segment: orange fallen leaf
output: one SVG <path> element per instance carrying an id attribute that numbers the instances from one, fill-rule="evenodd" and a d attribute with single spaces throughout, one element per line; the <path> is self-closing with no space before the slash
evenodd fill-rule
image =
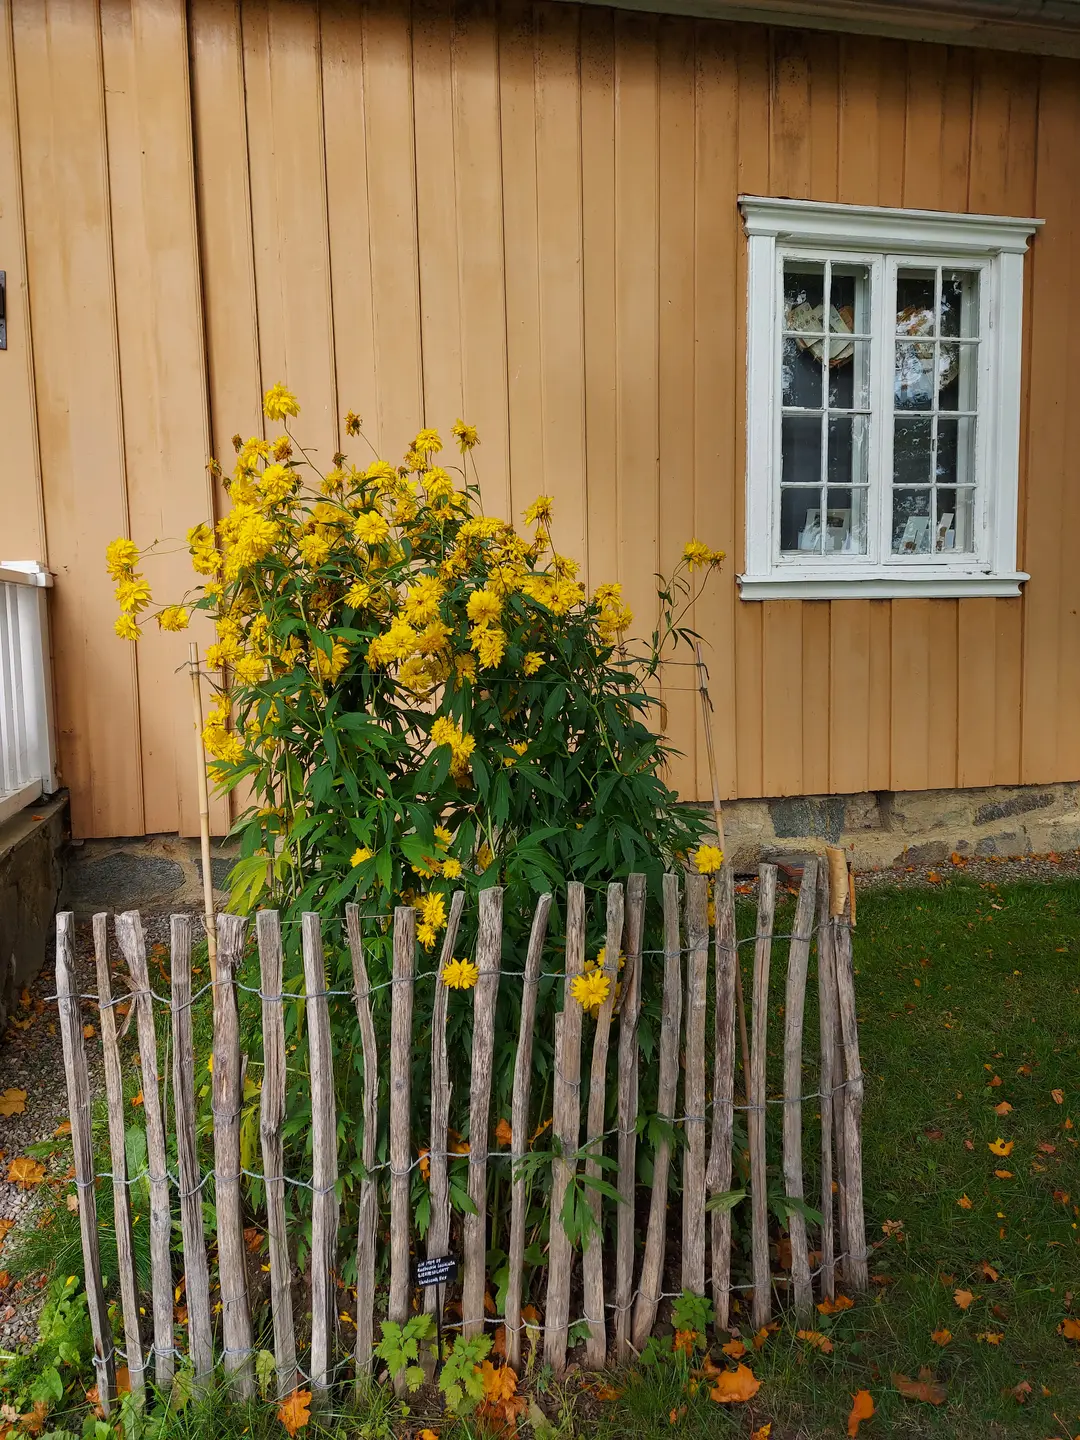
<path id="1" fill-rule="evenodd" d="M 297 1389 L 285 1398 L 278 1407 L 278 1417 L 290 1437 L 295 1436 L 298 1430 L 307 1425 L 310 1419 L 310 1407 L 312 1396 L 310 1390 Z"/>
<path id="2" fill-rule="evenodd" d="M 1005 1141 L 1003 1138 L 999 1137 L 992 1142 L 988 1142 L 988 1147 L 991 1152 L 998 1156 L 1005 1157 L 1009 1155 L 1014 1147 L 1014 1141 Z"/>
<path id="3" fill-rule="evenodd" d="M 1003 1179 L 1014 1178 L 1014 1172 L 1002 1169 L 997 1169 L 993 1172 L 996 1178 Z"/>
<path id="4" fill-rule="evenodd" d="M 710 1392 L 711 1398 L 718 1403 L 741 1403 L 753 1397 L 760 1388 L 760 1383 L 747 1366 L 740 1363 L 734 1371 L 725 1371 L 716 1378 L 715 1384 Z"/>
<path id="5" fill-rule="evenodd" d="M 508 1146 L 512 1144 L 512 1129 L 510 1124 L 505 1118 L 501 1118 L 495 1128 L 494 1134 L 497 1143 L 501 1145 Z"/>
<path id="6" fill-rule="evenodd" d="M 70 1213 L 78 1213 L 79 1209 L 79 1195 L 75 1192 L 70 1192 L 65 1198 L 66 1207 Z"/>
<path id="7" fill-rule="evenodd" d="M 693 1354 L 698 1333 L 694 1330 L 688 1329 L 676 1330 L 673 1343 L 673 1350 L 685 1354 L 689 1359 Z"/>
<path id="8" fill-rule="evenodd" d="M 669 1421 L 670 1425 L 675 1426 L 686 1416 L 688 1406 L 684 1404 L 676 1408 L 672 1408 L 669 1412 Z"/>
<path id="9" fill-rule="evenodd" d="M 991 1282 L 996 1282 L 999 1278 L 999 1272 L 987 1262 L 985 1260 L 980 1262 L 978 1267 L 984 1278 Z"/>
<path id="10" fill-rule="evenodd" d="M 495 1367 L 486 1359 L 481 1366 L 481 1374 L 484 1390 L 484 1398 L 489 1403 L 497 1405 L 516 1396 L 518 1381 L 517 1372 L 508 1365 Z"/>
<path id="11" fill-rule="evenodd" d="M 826 1316 L 843 1311 L 852 1307 L 854 1303 L 852 1299 L 842 1294 L 838 1294 L 832 1301 L 827 1297 L 816 1307 L 821 1314 Z"/>
<path id="12" fill-rule="evenodd" d="M 847 1433 L 849 1437 L 856 1437 L 862 1420 L 869 1420 L 875 1413 L 874 1402 L 869 1392 L 865 1390 L 859 1390 L 853 1397 L 852 1408 L 848 1418 L 847 1427 Z"/>
<path id="13" fill-rule="evenodd" d="M 1055 1145 L 1049 1142 L 1038 1142 L 1036 1146 L 1037 1150 L 1044 1154 L 1051 1155 L 1057 1153 Z"/>
<path id="14" fill-rule="evenodd" d="M 1011 1113 L 1013 1108 L 1011 1104 L 1005 1100 L 993 1107 L 996 1115 L 1003 1117 Z"/>
<path id="15" fill-rule="evenodd" d="M 485 1291 L 484 1298 L 484 1309 L 486 1314 L 494 1315 L 496 1312 L 496 1307 L 494 1299 L 489 1291 Z"/>
<path id="16" fill-rule="evenodd" d="M 5 1290 L 10 1283 L 10 1273 L 6 1270 L 0 1270 L 0 1291 Z"/>
<path id="17" fill-rule="evenodd" d="M 934 1343 L 942 1347 L 947 1346 L 951 1341 L 953 1337 L 951 1331 L 946 1328 L 941 1328 L 931 1333 L 931 1338 Z"/>
<path id="18" fill-rule="evenodd" d="M 976 1298 L 970 1290 L 963 1289 L 959 1289 L 954 1292 L 954 1302 L 962 1311 L 966 1311 Z"/>
<path id="19" fill-rule="evenodd" d="M 91 1024 L 85 1024 L 83 1027 L 83 1035 L 84 1039 L 91 1039 L 96 1033 L 95 1027 Z"/>
<path id="20" fill-rule="evenodd" d="M 599 1387 L 595 1393 L 598 1400 L 605 1402 L 612 1402 L 620 1398 L 622 1393 L 621 1389 L 614 1387 L 609 1384 L 604 1384 Z"/>
<path id="21" fill-rule="evenodd" d="M 18 1088 L 9 1088 L 0 1095 L 0 1116 L 8 1117 L 25 1112 L 26 1091 Z"/>
<path id="22" fill-rule="evenodd" d="M 929 1368 L 921 1367 L 918 1380 L 913 1380 L 904 1374 L 892 1373 L 891 1377 L 895 1388 L 907 1398 L 935 1405 L 943 1404 L 946 1399 L 946 1389 L 943 1383 L 934 1380 Z"/>
<path id="23" fill-rule="evenodd" d="M 809 1330 L 799 1330 L 796 1337 L 806 1341 L 811 1345 L 826 1354 L 832 1354 L 834 1347 L 828 1337 L 821 1332 Z"/>
<path id="24" fill-rule="evenodd" d="M 130 1103 L 132 1107 L 139 1107 L 144 1105 L 144 1096 L 141 1088 L 135 1096 L 133 1096 Z"/>
<path id="25" fill-rule="evenodd" d="M 261 1247 L 263 1240 L 263 1233 L 256 1227 L 250 1226 L 244 1228 L 243 1233 L 246 1247 L 250 1253 L 257 1253 Z"/>
<path id="26" fill-rule="evenodd" d="M 418 1431 L 417 1440 L 438 1440 L 437 1432 L 428 1427 Z"/>
<path id="27" fill-rule="evenodd" d="M 1057 1105 L 1063 1104 L 1064 1097 L 1062 1090 L 1058 1088 L 1051 1089 L 1051 1097 Z"/>
<path id="28" fill-rule="evenodd" d="M 1004 1336 L 1002 1332 L 981 1332 L 977 1334 L 976 1338 L 979 1343 L 985 1343 L 995 1347 L 999 1346 Z"/>
<path id="29" fill-rule="evenodd" d="M 932 870 L 927 873 L 926 879 L 928 883 L 935 884 L 941 883 L 941 876 L 937 871 Z"/>
<path id="30" fill-rule="evenodd" d="M 1060 1333 L 1068 1340 L 1080 1342 L 1080 1320 L 1069 1318 L 1064 1319 L 1060 1328 Z"/>
<path id="31" fill-rule="evenodd" d="M 1019 1404 L 1024 1404 L 1031 1393 L 1033 1388 L 1029 1381 L 1023 1380 L 1015 1386 L 1011 1392 Z"/>
<path id="32" fill-rule="evenodd" d="M 9 1231 L 14 1227 L 15 1221 L 12 1219 L 0 1218 L 0 1246 L 2 1246 L 4 1240 Z"/>
<path id="33" fill-rule="evenodd" d="M 752 1431 L 750 1440 L 768 1440 L 771 1435 L 772 1427 L 772 1422 L 766 1422 L 766 1424 Z"/>
<path id="34" fill-rule="evenodd" d="M 994 1074 L 988 1083 L 989 1087 L 995 1088 L 1000 1087 L 1002 1083 L 1000 1076 Z"/>
<path id="35" fill-rule="evenodd" d="M 70 1120 L 63 1120 L 56 1128 L 53 1133 L 54 1138 L 62 1137 L 71 1133 L 72 1126 Z"/>
<path id="36" fill-rule="evenodd" d="M 973 1203 L 965 1193 L 958 1199 L 957 1203 L 960 1208 L 967 1210 L 972 1209 Z"/>
<path id="37" fill-rule="evenodd" d="M 44 1164 L 27 1156 L 19 1156 L 10 1163 L 7 1178 L 9 1182 L 19 1185 L 22 1189 L 29 1189 L 40 1183 L 44 1179 L 46 1172 Z"/>
<path id="38" fill-rule="evenodd" d="M 733 1359 L 739 1359 L 747 1353 L 746 1345 L 739 1339 L 733 1338 L 721 1347 L 723 1353 Z"/>
<path id="39" fill-rule="evenodd" d="M 1028 1077 L 1032 1076 L 1032 1066 L 1024 1064 L 1018 1068 L 1016 1073 L 1021 1076 Z"/>

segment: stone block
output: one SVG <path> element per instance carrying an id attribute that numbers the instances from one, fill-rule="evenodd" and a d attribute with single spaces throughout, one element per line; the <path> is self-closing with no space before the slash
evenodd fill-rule
<path id="1" fill-rule="evenodd" d="M 845 803 L 843 796 L 826 797 L 787 797 L 769 801 L 769 808 L 774 835 L 779 839 L 818 837 L 836 845 L 844 831 Z"/>
<path id="2" fill-rule="evenodd" d="M 981 805 L 975 812 L 974 821 L 978 825 L 994 823 L 1002 819 L 1049 808 L 1061 798 L 1051 791 L 1022 788 L 1004 798 Z"/>
<path id="3" fill-rule="evenodd" d="M 996 856 L 1013 857 L 1033 853 L 1031 842 L 1028 836 L 1021 832 L 1009 832 L 983 837 L 976 842 L 975 853 L 979 857 Z"/>
<path id="4" fill-rule="evenodd" d="M 178 861 L 147 853 L 133 846 L 81 862 L 76 860 L 68 875 L 67 900 L 80 917 L 102 910 L 121 911 L 167 905 L 178 898 L 185 885 L 185 869 Z"/>

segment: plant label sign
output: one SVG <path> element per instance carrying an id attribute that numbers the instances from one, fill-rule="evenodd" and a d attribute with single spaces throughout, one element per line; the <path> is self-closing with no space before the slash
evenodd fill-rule
<path id="1" fill-rule="evenodd" d="M 454 1257 L 447 1256 L 418 1261 L 416 1267 L 416 1283 L 423 1288 L 442 1285 L 453 1281 L 457 1278 L 458 1262 Z"/>

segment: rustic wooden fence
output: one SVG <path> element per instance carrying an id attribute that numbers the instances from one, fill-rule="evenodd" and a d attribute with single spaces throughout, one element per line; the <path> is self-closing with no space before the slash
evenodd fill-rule
<path id="1" fill-rule="evenodd" d="M 847 870 L 838 852 L 805 866 L 790 935 L 774 936 L 777 869 L 761 866 L 755 935 L 736 939 L 733 876 L 726 865 L 716 878 L 710 927 L 707 881 L 698 875 L 663 877 L 663 988 L 658 1057 L 658 1114 L 667 1121 L 657 1142 L 644 1236 L 636 1228 L 639 1051 L 645 882 L 641 874 L 606 889 L 606 969 L 612 984 L 595 1020 L 587 1074 L 583 1074 L 583 1011 L 569 991 L 585 965 L 586 897 L 580 883 L 567 886 L 563 1006 L 555 1018 L 549 1249 L 543 1323 L 522 1319 L 527 1187 L 520 1162 L 528 1149 L 534 1028 L 551 895 L 539 898 L 522 971 L 503 969 L 502 891 L 489 888 L 479 899 L 469 1117 L 468 1191 L 476 1213 L 464 1215 L 459 1324 L 467 1337 L 492 1324 L 504 1324 L 507 1362 L 518 1368 L 526 1335 L 559 1374 L 566 1366 L 572 1325 L 579 1325 L 588 1366 L 632 1359 L 653 1330 L 661 1302 L 684 1289 L 713 1297 L 717 1330 L 727 1331 L 738 1289 L 756 1329 L 769 1322 L 778 1291 L 801 1319 L 811 1312 L 814 1290 L 833 1298 L 838 1274 L 854 1292 L 868 1285 L 859 1134 L 863 1086 L 856 1020 Z M 104 1407 L 116 1396 L 116 1358 L 123 1359 L 133 1391 L 144 1391 L 151 1358 L 157 1388 L 168 1389 L 179 1357 L 174 1328 L 174 1289 L 182 1273 L 187 1310 L 187 1362 L 203 1382 L 219 1361 L 242 1394 L 253 1392 L 255 1343 L 244 1231 L 240 1129 L 244 1066 L 238 1022 L 237 974 L 249 935 L 246 919 L 219 915 L 213 1001 L 213 1167 L 203 1173 L 196 1144 L 191 916 L 171 919 L 171 994 L 153 993 L 139 914 L 116 916 L 115 932 L 130 973 L 130 993 L 111 995 L 106 915 L 93 917 L 98 993 L 80 996 L 73 971 L 73 915 L 58 916 L 57 989 L 67 1072 L 83 1249 L 99 1394 Z M 411 1233 L 413 1006 L 416 976 L 415 911 L 399 907 L 394 913 L 388 1056 L 380 1053 L 360 913 L 352 904 L 345 916 L 363 1064 L 363 1115 L 356 1117 L 362 1165 L 357 1234 L 339 1236 L 338 1154 L 327 980 L 320 918 L 308 913 L 302 923 L 305 995 L 282 994 L 283 953 L 278 913 L 264 910 L 256 918 L 264 1054 L 260 1136 L 270 1274 L 270 1307 L 278 1396 L 305 1384 L 318 1396 L 351 1364 L 359 1378 L 373 1363 L 380 1186 L 389 1182 L 388 1319 L 404 1323 L 412 1311 L 416 1246 Z M 447 998 L 440 971 L 453 952 L 465 898 L 453 897 L 435 987 L 430 1067 L 430 1223 L 424 1248 L 428 1258 L 445 1256 L 450 1238 Z M 306 1000 L 312 1111 L 310 1176 L 285 1176 L 282 1132 L 286 1081 L 283 1001 Z M 503 982 L 522 987 L 509 1150 L 489 1150 L 496 993 Z M 505 1314 L 485 1316 L 488 1166 L 508 1158 L 512 1168 Z M 127 1159 L 117 1001 L 134 1007 L 148 1154 L 144 1175 L 130 1174 Z M 765 1119 L 768 1105 L 782 1105 L 782 1188 L 789 1201 L 790 1268 L 770 1274 Z M 286 1185 L 311 1190 L 310 1331 L 300 1338 L 292 1306 L 294 1262 L 286 1229 Z M 749 1152 L 752 1274 L 745 1286 L 732 1281 L 733 1124 L 745 1112 Z M 597 1179 L 604 1145 L 615 1137 L 618 1204 L 592 1186 L 585 1191 L 597 1227 L 584 1247 L 573 1245 L 558 1217 L 578 1167 Z M 104 1056 L 111 1164 L 95 1171 L 82 1000 L 98 1007 Z M 123 1345 L 113 1342 L 99 1259 L 95 1189 L 107 1179 L 113 1191 Z M 774 940 L 788 941 L 781 1095 L 766 1093 L 770 964 Z M 148 1345 L 133 1261 L 129 1187 L 144 1179 L 149 1185 L 152 1286 Z M 804 1200 L 803 1107 L 821 1114 L 820 1224 L 812 1252 Z M 335 1322 L 335 1257 L 343 1246 L 356 1246 L 357 1300 L 354 1343 L 344 1355 Z M 683 1131 L 679 1273 L 671 1273 L 668 1192 L 676 1131 Z M 804 1007 L 812 942 L 816 939 L 820 1032 L 815 1062 L 804 1066 Z M 160 1074 L 156 1008 L 168 1009 L 176 1169 L 167 1164 L 168 1085 Z M 214 1306 L 202 1198 L 213 1178 L 218 1304 Z M 377 1164 L 379 1068 L 389 1076 L 388 1161 Z M 612 1022 L 618 1023 L 616 1125 L 606 1131 Z M 741 945 L 754 947 L 749 1032 L 742 1011 Z M 744 1103 L 736 1103 L 736 1032 L 741 1036 Z M 182 1258 L 171 1253 L 174 1201 L 180 1218 Z M 614 1255 L 603 1250 L 614 1207 Z M 580 1293 L 582 1316 L 571 1322 L 571 1299 Z M 817 1075 L 817 1090 L 803 1093 L 806 1072 Z M 626 958 L 616 1001 L 619 952 Z"/>

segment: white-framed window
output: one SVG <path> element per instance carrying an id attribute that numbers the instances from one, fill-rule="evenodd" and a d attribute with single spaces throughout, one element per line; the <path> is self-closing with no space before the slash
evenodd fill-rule
<path id="1" fill-rule="evenodd" d="M 1022 334 L 1023 256 L 1037 220 L 856 206 L 742 196 L 740 201 L 748 242 L 746 569 L 739 579 L 743 599 L 1015 595 L 1028 576 L 1017 569 L 1016 545 Z"/>

